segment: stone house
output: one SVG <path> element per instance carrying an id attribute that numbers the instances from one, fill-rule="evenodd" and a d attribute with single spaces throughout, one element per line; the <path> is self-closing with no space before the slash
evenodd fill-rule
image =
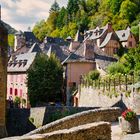
<path id="1" fill-rule="evenodd" d="M 30 67 L 34 61 L 35 58 L 37 54 L 36 52 L 28 52 L 28 53 L 16 55 L 16 57 L 14 59 L 11 57 L 8 63 L 7 70 L 7 100 L 14 101 L 15 97 L 20 97 L 22 103 L 21 103 L 20 107 L 29 107 L 28 100 L 28 89 L 26 84 L 27 80 L 26 82 L 27 75 L 27 71 Z"/>
<path id="2" fill-rule="evenodd" d="M 120 30 L 116 31 L 117 36 L 119 37 L 119 41 L 121 42 L 122 46 L 129 49 L 129 48 L 133 48 L 136 47 L 136 41 L 134 36 L 130 30 L 130 29 L 128 26 L 126 30 Z"/>
<path id="3" fill-rule="evenodd" d="M 109 23 L 105 26 L 100 28 L 98 27 L 94 28 L 96 29 L 86 31 L 84 35 L 84 41 L 87 40 L 92 40 L 93 44 L 102 50 L 109 56 L 114 56 L 114 54 L 116 54 L 118 49 L 119 49 L 121 45 L 124 47 L 129 48 L 127 49 L 134 47 L 136 47 L 136 41 L 133 34 L 131 32 L 129 27 L 125 30 L 114 31 L 113 27 L 112 29 L 112 25 L 113 24 Z"/>

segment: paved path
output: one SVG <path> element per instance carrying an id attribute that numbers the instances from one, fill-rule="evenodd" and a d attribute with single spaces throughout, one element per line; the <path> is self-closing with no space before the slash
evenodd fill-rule
<path id="1" fill-rule="evenodd" d="M 114 122 L 116 123 L 112 123 L 111 130 L 112 128 L 112 140 L 140 140 L 140 132 L 135 134 L 128 134 L 126 135 L 122 134 L 122 132 L 118 122 Z M 139 117 L 139 129 L 140 127 L 140 115 Z"/>

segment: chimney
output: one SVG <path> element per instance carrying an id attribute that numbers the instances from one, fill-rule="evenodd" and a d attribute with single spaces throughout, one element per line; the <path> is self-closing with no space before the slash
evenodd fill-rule
<path id="1" fill-rule="evenodd" d="M 110 22 L 107 24 L 108 30 L 109 33 L 113 31 L 112 27 L 112 23 Z"/>

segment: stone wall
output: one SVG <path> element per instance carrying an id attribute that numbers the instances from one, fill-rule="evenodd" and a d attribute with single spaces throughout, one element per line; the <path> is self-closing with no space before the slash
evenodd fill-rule
<path id="1" fill-rule="evenodd" d="M 45 125 L 42 127 L 30 132 L 31 133 L 25 134 L 28 135 L 39 134 L 51 132 L 64 129 L 70 129 L 70 128 L 85 124 L 96 122 L 103 121 L 109 122 L 116 121 L 121 114 L 120 108 L 103 108 L 101 109 L 96 109 L 92 110 L 84 111 L 80 113 L 75 114 L 70 116 L 65 117 L 59 120 L 53 122 L 49 124 Z"/>
<path id="2" fill-rule="evenodd" d="M 61 118 L 75 113 L 81 112 L 87 110 L 94 109 L 94 107 L 61 107 L 50 106 L 46 107 L 37 107 L 29 109 L 8 109 L 7 112 L 7 126 L 8 136 L 17 136 L 25 134 L 39 127 L 44 125 Z"/>
<path id="3" fill-rule="evenodd" d="M 137 114 L 140 114 L 140 94 L 139 94 L 135 92 L 131 92 L 130 96 L 126 96 L 126 94 L 124 93 L 118 93 L 118 94 L 117 98 L 115 95 L 110 96 L 105 95 L 105 91 L 103 94 L 102 91 L 96 90 L 98 89 L 94 89 L 91 87 L 82 87 L 79 94 L 79 102 L 78 106 L 81 107 L 94 107 L 92 106 L 97 107 L 97 106 L 100 107 L 109 107 L 116 106 L 122 108 L 122 110 L 127 109 L 125 108 L 130 108 L 134 109 L 134 112 L 135 110 Z"/>
<path id="4" fill-rule="evenodd" d="M 8 35 L 7 31 L 1 21 L 0 19 L 0 138 L 6 136 L 6 127 L 5 129 L 6 121 L 5 117 L 6 111 L 6 84 L 7 78 L 6 80 L 7 74 L 7 53 L 8 39 Z"/>
<path id="5" fill-rule="evenodd" d="M 37 134 L 30 136 L 23 136 L 21 137 L 7 138 L 3 140 L 28 140 L 30 139 L 39 140 L 37 139 L 42 140 L 93 140 L 111 140 L 111 125 L 109 123 L 105 122 L 99 122 L 97 123 L 92 123 L 79 126 L 69 129 L 67 129 L 56 131 L 50 133 L 42 134 Z"/>

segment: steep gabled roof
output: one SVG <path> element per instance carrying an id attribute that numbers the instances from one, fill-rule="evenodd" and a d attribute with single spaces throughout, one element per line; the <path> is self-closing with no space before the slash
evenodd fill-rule
<path id="1" fill-rule="evenodd" d="M 21 54 L 17 55 L 13 61 L 11 57 L 10 61 L 9 59 L 7 71 L 10 72 L 25 72 L 29 69 L 35 58 L 37 54 L 36 52 L 32 52 L 34 53 L 29 53 Z"/>
<path id="2" fill-rule="evenodd" d="M 31 48 L 30 48 L 28 52 L 31 53 L 32 52 L 36 52 L 40 53 L 41 51 L 41 50 L 38 44 L 36 43 L 34 43 Z"/>
<path id="3" fill-rule="evenodd" d="M 87 31 L 88 37 L 89 35 L 88 39 L 91 40 L 98 39 L 99 38 L 107 31 L 108 27 L 107 25 L 101 28 L 97 27 L 95 29 Z"/>
<path id="4" fill-rule="evenodd" d="M 33 33 L 34 32 L 26 31 L 24 33 L 26 43 L 26 47 L 31 47 L 34 43 L 38 43 L 39 41 L 38 40 Z"/>
<path id="5" fill-rule="evenodd" d="M 127 30 L 122 30 L 116 31 L 116 33 L 119 38 L 121 42 L 123 42 L 127 41 L 129 36 L 131 33 L 129 29 L 125 29 Z"/>
<path id="6" fill-rule="evenodd" d="M 71 53 L 62 63 L 62 64 L 72 62 L 92 62 L 93 64 L 94 60 L 94 53 L 92 58 L 92 56 L 87 58 L 85 52 L 86 52 L 86 48 L 87 50 L 89 46 L 87 45 L 88 46 L 84 46 L 87 44 L 83 43 L 82 43 L 76 51 Z"/>
<path id="7" fill-rule="evenodd" d="M 84 38 L 83 34 L 82 36 L 81 34 L 79 30 L 78 30 L 75 37 L 74 41 L 78 42 L 82 42 Z"/>
<path id="8" fill-rule="evenodd" d="M 63 61 L 68 57 L 69 53 L 66 49 L 63 48 L 56 44 L 52 44 L 49 46 L 45 47 L 45 49 L 47 48 L 47 50 L 45 50 L 43 51 L 46 52 L 49 57 L 53 52 L 55 54 L 58 59 L 62 62 Z M 49 47 L 50 48 L 48 48 L 48 47 Z"/>
<path id="9" fill-rule="evenodd" d="M 113 33 L 111 32 L 112 33 L 108 33 L 105 38 L 101 45 L 98 47 L 102 48 L 106 46 L 107 44 L 111 39 L 111 37 Z"/>

